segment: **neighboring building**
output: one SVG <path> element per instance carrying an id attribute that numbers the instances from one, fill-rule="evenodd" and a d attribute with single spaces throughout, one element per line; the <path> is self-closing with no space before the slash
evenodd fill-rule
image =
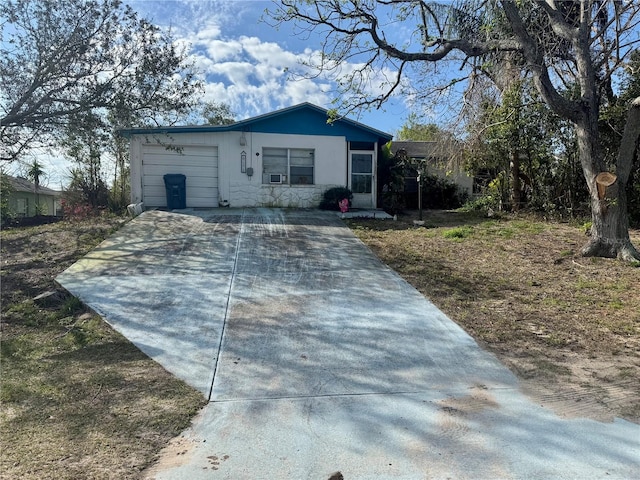
<path id="1" fill-rule="evenodd" d="M 376 181 L 376 168 L 381 146 L 391 139 L 391 135 L 345 118 L 327 124 L 327 110 L 308 103 L 304 103 L 267 114 L 225 125 L 144 128 L 124 130 L 120 133 L 130 139 L 131 185 L 132 203 L 144 202 L 145 208 L 167 207 L 164 174 L 182 174 L 186 176 L 186 207 L 216 207 L 220 206 L 243 207 L 257 206 L 310 208 L 318 206 L 324 192 L 331 187 L 340 186 L 350 188 L 354 194 L 353 208 L 374 208 L 377 202 Z"/>
<path id="2" fill-rule="evenodd" d="M 53 190 L 46 187 L 40 186 L 36 189 L 36 185 L 28 180 L 20 177 L 16 177 L 5 175 L 11 185 L 13 191 L 9 195 L 9 211 L 14 215 L 18 217 L 32 217 L 38 214 L 48 216 L 61 215 L 61 208 L 60 201 L 62 192 Z"/>
<path id="3" fill-rule="evenodd" d="M 404 150 L 409 158 L 425 161 L 427 173 L 450 181 L 456 184 L 463 193 L 465 190 L 470 197 L 473 192 L 473 178 L 461 170 L 457 169 L 448 170 L 447 167 L 451 153 L 451 149 L 437 141 L 393 141 L 391 146 L 392 154 L 396 155 L 398 151 Z M 417 191 L 417 185 L 414 190 Z M 415 186 L 415 180 L 413 182 Z"/>

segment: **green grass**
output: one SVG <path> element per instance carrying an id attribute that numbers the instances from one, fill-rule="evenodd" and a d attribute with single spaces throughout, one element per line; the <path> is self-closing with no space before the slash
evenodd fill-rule
<path id="1" fill-rule="evenodd" d="M 473 234 L 473 228 L 464 226 L 466 227 L 458 227 L 447 229 L 442 232 L 443 237 L 445 238 L 457 240 L 462 240 L 469 237 Z"/>

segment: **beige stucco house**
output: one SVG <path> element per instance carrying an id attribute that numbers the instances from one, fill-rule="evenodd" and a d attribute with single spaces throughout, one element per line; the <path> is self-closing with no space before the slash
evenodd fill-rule
<path id="1" fill-rule="evenodd" d="M 226 125 L 219 125 L 142 128 L 123 130 L 121 134 L 130 138 L 131 200 L 133 204 L 143 204 L 145 209 L 168 207 L 165 175 L 185 178 L 185 208 L 229 206 L 234 207 L 252 207 L 256 206 L 309 208 L 318 206 L 324 192 L 331 187 L 342 186 L 353 190 L 353 207 L 371 208 L 377 205 L 376 170 L 380 147 L 391 139 L 391 135 L 346 118 L 328 124 L 328 111 L 309 102 Z M 179 184 L 177 192 L 184 192 Z"/>

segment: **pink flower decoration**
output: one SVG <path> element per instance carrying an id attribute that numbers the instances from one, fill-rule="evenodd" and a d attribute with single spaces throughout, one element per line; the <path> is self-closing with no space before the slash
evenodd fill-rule
<path id="1" fill-rule="evenodd" d="M 348 199 L 345 198 L 338 202 L 339 207 L 341 212 L 344 213 L 348 211 L 349 209 L 349 203 Z"/>

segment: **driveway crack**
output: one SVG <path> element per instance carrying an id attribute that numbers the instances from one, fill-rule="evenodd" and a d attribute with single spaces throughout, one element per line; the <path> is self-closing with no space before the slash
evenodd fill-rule
<path id="1" fill-rule="evenodd" d="M 233 264 L 227 295 L 227 299 L 225 307 L 223 321 L 218 348 L 217 351 L 212 380 L 207 400 L 210 402 L 212 395 L 221 355 L 222 348 L 229 312 L 231 300 L 231 294 L 235 280 L 237 266 L 238 262 L 240 246 L 244 227 L 245 210 L 243 208 L 241 219 L 239 233 L 236 242 L 236 246 L 234 254 Z"/>

